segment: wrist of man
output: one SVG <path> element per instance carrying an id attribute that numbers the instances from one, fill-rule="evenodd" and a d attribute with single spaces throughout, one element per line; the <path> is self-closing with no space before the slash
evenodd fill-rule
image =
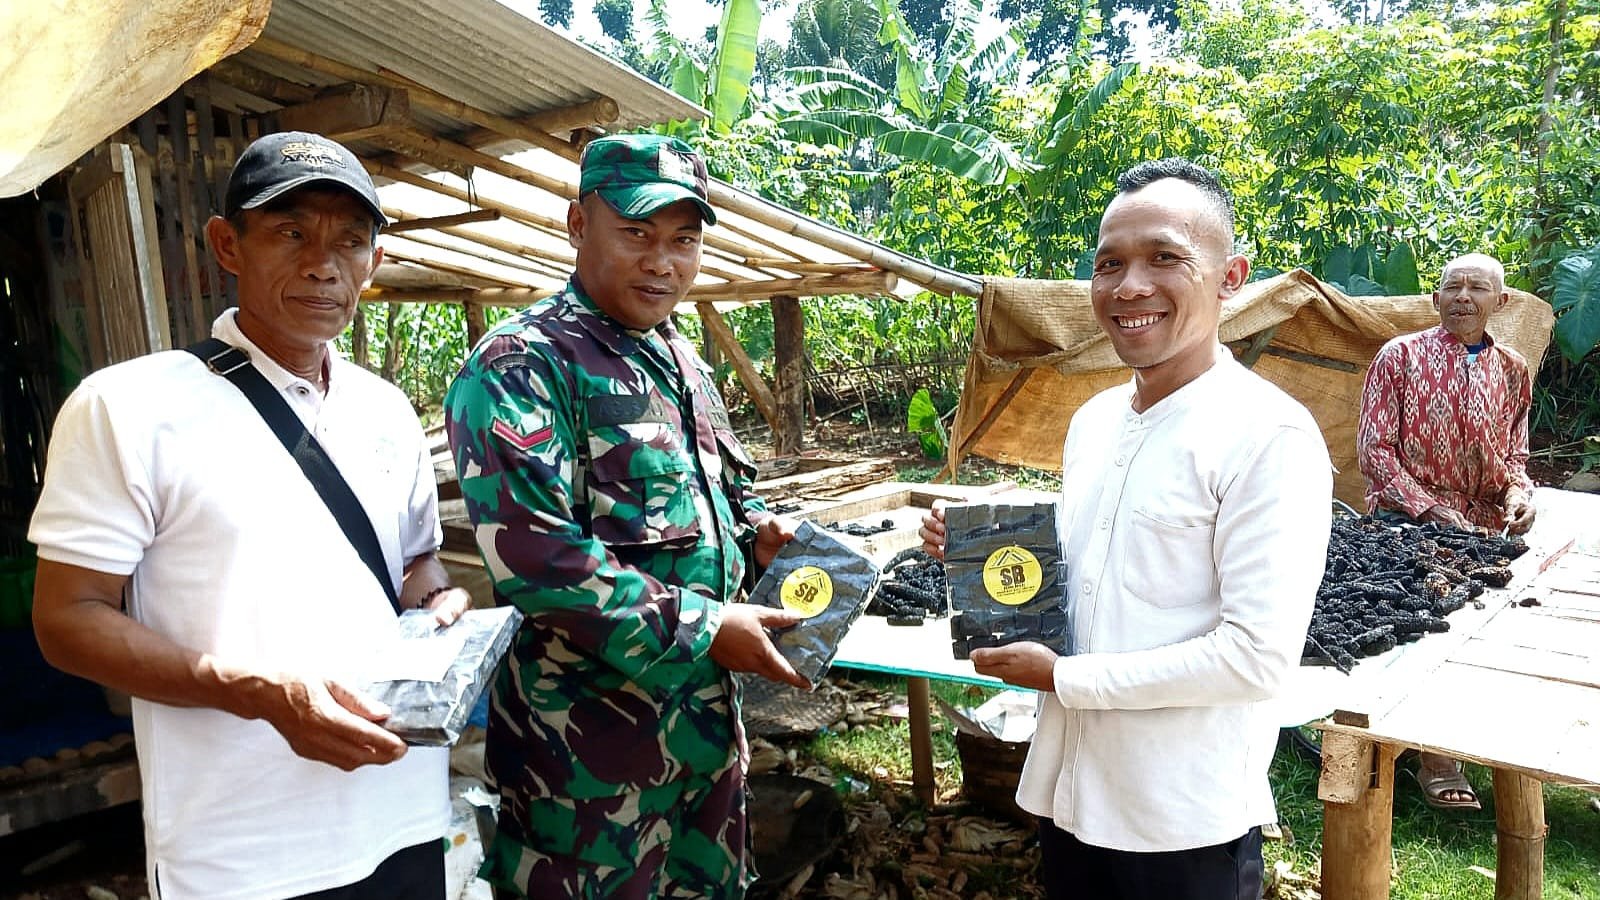
<path id="1" fill-rule="evenodd" d="M 418 600 L 414 608 L 420 610 L 424 610 L 428 609 L 435 599 L 440 595 L 455 588 L 453 585 L 444 585 L 433 588 L 424 594 Z"/>

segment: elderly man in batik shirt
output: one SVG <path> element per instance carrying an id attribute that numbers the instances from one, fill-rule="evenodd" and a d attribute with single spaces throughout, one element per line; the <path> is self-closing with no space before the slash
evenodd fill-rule
<path id="1" fill-rule="evenodd" d="M 1367 483 L 1368 510 L 1454 526 L 1525 533 L 1533 524 L 1532 485 L 1527 473 L 1531 381 L 1526 361 L 1516 350 L 1495 341 L 1485 330 L 1488 318 L 1508 301 L 1502 264 L 1490 257 L 1474 253 L 1447 262 L 1432 300 L 1440 316 L 1440 326 L 1391 339 L 1376 355 L 1366 377 L 1357 442 L 1359 462 Z M 1424 753 L 1419 778 L 1431 804 L 1444 808 L 1479 808 L 1478 800 L 1453 761 Z"/>

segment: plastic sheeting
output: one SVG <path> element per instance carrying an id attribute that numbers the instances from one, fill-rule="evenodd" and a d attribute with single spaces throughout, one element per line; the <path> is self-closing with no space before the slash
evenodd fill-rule
<path id="1" fill-rule="evenodd" d="M 979 302 L 973 350 L 969 359 L 952 441 L 957 458 L 971 452 L 1005 463 L 1059 471 L 1065 434 L 1072 414 L 1095 393 L 1131 379 L 1095 319 L 1089 302 L 1089 282 L 987 279 Z M 1252 368 L 1306 405 L 1320 426 L 1336 469 L 1335 495 L 1356 507 L 1363 506 L 1364 482 L 1356 460 L 1355 441 L 1363 380 L 1373 355 L 1390 338 L 1439 324 L 1430 296 L 1350 297 L 1299 269 L 1246 287 L 1223 307 L 1219 330 L 1223 342 L 1241 342 L 1271 330 L 1271 338 Z M 1537 371 L 1547 347 L 1554 319 L 1550 305 L 1534 295 L 1512 290 L 1509 303 L 1489 320 L 1488 333 L 1526 356 L 1531 371 Z"/>
<path id="2" fill-rule="evenodd" d="M 0 4 L 0 58 L 12 61 L 0 66 L 0 97 L 5 97 L 5 115 L 0 117 L 0 198 L 30 191 L 220 59 L 239 51 L 259 37 L 271 7 L 271 0 L 61 0 L 49 3 L 20 0 Z"/>

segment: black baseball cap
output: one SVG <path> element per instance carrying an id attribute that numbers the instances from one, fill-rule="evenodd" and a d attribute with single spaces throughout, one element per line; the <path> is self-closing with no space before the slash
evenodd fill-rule
<path id="1" fill-rule="evenodd" d="M 310 185 L 329 185 L 346 189 L 357 196 L 371 213 L 378 227 L 387 224 L 372 181 L 359 159 L 346 147 L 321 135 L 305 132 L 280 132 L 263 136 L 249 145 L 237 160 L 230 176 L 225 197 L 224 216 L 231 217 L 242 210 L 255 209 L 290 191 Z"/>

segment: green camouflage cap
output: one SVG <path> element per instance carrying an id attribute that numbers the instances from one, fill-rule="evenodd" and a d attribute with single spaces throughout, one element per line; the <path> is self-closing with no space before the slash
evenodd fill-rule
<path id="1" fill-rule="evenodd" d="M 623 134 L 598 138 L 588 144 L 581 158 L 579 197 L 595 192 L 623 217 L 633 219 L 647 218 L 666 205 L 683 200 L 694 200 L 707 224 L 716 224 L 716 215 L 708 200 L 708 174 L 703 160 L 688 144 L 677 138 L 654 134 Z"/>

